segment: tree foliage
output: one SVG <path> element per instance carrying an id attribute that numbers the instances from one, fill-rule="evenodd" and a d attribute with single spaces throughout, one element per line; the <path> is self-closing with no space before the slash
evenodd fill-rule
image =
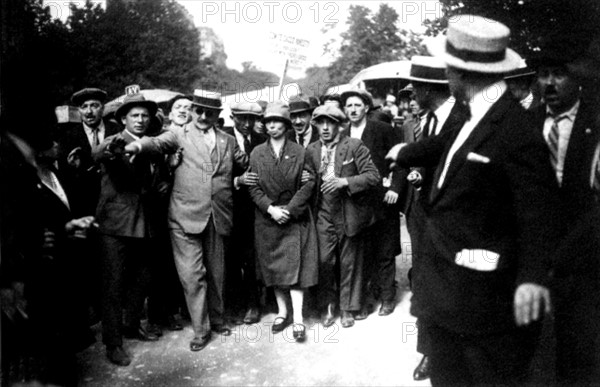
<path id="1" fill-rule="evenodd" d="M 331 82 L 336 84 L 347 83 L 356 73 L 365 68 L 383 62 L 407 59 L 413 55 L 422 52 L 419 37 L 409 31 L 397 27 L 399 15 L 393 8 L 383 2 L 376 13 L 372 14 L 368 7 L 357 5 L 349 6 L 350 14 L 347 21 L 348 30 L 341 34 L 342 42 L 337 59 L 329 66 L 329 75 Z M 330 47 L 325 49 L 331 51 Z"/>
<path id="2" fill-rule="evenodd" d="M 567 3 L 559 0 L 441 0 L 444 16 L 440 19 L 426 21 L 427 34 L 434 36 L 444 31 L 456 15 L 473 14 L 502 22 L 511 29 L 511 38 L 510 47 L 526 58 L 533 52 L 538 49 L 542 40 L 558 36 L 567 37 L 576 45 L 587 46 L 592 38 L 600 34 L 600 2 L 593 0 L 574 0 Z"/>

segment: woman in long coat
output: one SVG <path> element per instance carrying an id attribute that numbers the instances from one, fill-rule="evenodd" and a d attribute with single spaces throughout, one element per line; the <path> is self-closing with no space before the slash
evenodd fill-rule
<path id="1" fill-rule="evenodd" d="M 279 312 L 273 323 L 272 330 L 275 334 L 285 329 L 292 321 L 287 310 L 286 301 L 288 290 L 291 297 L 293 310 L 293 332 L 295 340 L 302 341 L 305 337 L 302 313 L 303 299 L 306 288 L 318 284 L 318 259 L 316 231 L 309 206 L 309 202 L 315 186 L 314 178 L 301 185 L 301 176 L 304 169 L 304 147 L 287 140 L 284 133 L 292 127 L 288 105 L 277 103 L 268 104 L 263 121 L 270 140 L 256 147 L 250 155 L 250 170 L 258 174 L 259 179 L 258 184 L 249 188 L 250 196 L 256 205 L 255 228 L 255 245 L 259 274 L 265 285 L 274 287 Z M 308 171 L 313 177 L 314 171 Z"/>

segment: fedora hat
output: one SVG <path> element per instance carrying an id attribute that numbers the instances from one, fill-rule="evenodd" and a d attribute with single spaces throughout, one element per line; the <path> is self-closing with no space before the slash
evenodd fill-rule
<path id="1" fill-rule="evenodd" d="M 263 124 L 269 121 L 276 120 L 285 123 L 287 127 L 291 127 L 292 123 L 290 117 L 290 106 L 280 101 L 275 101 L 277 102 L 269 103 L 266 107 L 266 109 L 262 120 Z"/>
<path id="2" fill-rule="evenodd" d="M 156 102 L 150 100 L 146 100 L 142 94 L 129 94 L 131 95 L 126 95 L 124 101 L 115 112 L 115 116 L 119 121 L 125 115 L 134 107 L 143 107 L 147 108 L 149 113 L 150 117 L 154 117 L 156 115 L 158 108 Z"/>
<path id="3" fill-rule="evenodd" d="M 364 104 L 371 108 L 373 107 L 373 98 L 371 94 L 367 91 L 359 88 L 355 88 L 344 92 L 341 95 L 342 106 L 345 106 L 347 99 L 353 96 L 359 97 L 363 100 Z"/>
<path id="4" fill-rule="evenodd" d="M 263 112 L 261 107 L 258 103 L 254 102 L 250 102 L 242 101 L 244 102 L 233 103 L 230 108 L 233 115 L 251 115 L 259 117 L 263 116 Z"/>
<path id="5" fill-rule="evenodd" d="M 510 29 L 500 22 L 474 15 L 457 15 L 449 20 L 449 24 L 446 36 L 433 39 L 427 43 L 427 48 L 432 55 L 440 58 L 449 66 L 466 71 L 482 73 L 506 73 L 519 67 L 520 56 L 508 47 Z"/>
<path id="6" fill-rule="evenodd" d="M 586 44 L 581 44 L 580 40 L 575 36 L 561 32 L 546 37 L 540 42 L 539 49 L 533 53 L 528 61 L 529 66 L 536 70 L 542 66 L 565 66 L 576 61 L 585 55 Z"/>
<path id="7" fill-rule="evenodd" d="M 96 88 L 85 88 L 74 93 L 71 97 L 71 103 L 75 106 L 80 106 L 86 101 L 91 100 L 95 100 L 99 101 L 104 104 L 107 98 L 107 93 L 103 90 Z"/>
<path id="8" fill-rule="evenodd" d="M 448 84 L 446 73 L 446 65 L 444 61 L 437 57 L 416 55 L 411 58 L 411 65 L 409 79 L 416 82 L 440 84 Z"/>
<path id="9" fill-rule="evenodd" d="M 296 113 L 305 112 L 311 112 L 319 105 L 310 99 L 307 99 L 300 96 L 295 96 L 289 99 L 290 114 Z"/>
<path id="10" fill-rule="evenodd" d="M 327 117 L 339 123 L 347 120 L 347 118 L 343 111 L 332 104 L 327 104 L 319 106 L 315 109 L 312 116 L 312 121 L 322 116 Z"/>
<path id="11" fill-rule="evenodd" d="M 221 98 L 221 94 L 217 92 L 200 89 L 196 89 L 194 92 L 192 102 L 193 105 L 218 110 L 222 110 Z"/>

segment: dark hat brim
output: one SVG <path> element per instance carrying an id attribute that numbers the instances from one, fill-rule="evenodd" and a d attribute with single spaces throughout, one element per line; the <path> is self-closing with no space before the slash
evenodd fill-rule
<path id="1" fill-rule="evenodd" d="M 79 91 L 73 94 L 71 98 L 71 103 L 75 106 L 81 106 L 85 101 L 92 100 L 100 101 L 103 105 L 105 103 L 108 96 L 106 92 L 100 89 L 92 88 L 87 88 Z"/>
<path id="2" fill-rule="evenodd" d="M 119 120 L 129 112 L 132 108 L 137 107 L 142 107 L 147 108 L 150 116 L 153 117 L 155 116 L 158 110 L 158 106 L 155 101 L 145 100 L 143 101 L 132 101 L 124 103 L 117 109 L 115 113 L 115 117 Z"/>
<path id="3" fill-rule="evenodd" d="M 370 107 L 373 107 L 373 101 L 368 95 L 354 90 L 350 90 L 350 91 L 343 92 L 341 95 L 341 99 L 342 105 L 345 105 L 348 98 L 355 96 L 355 97 L 359 97 L 365 104 L 366 105 Z"/>
<path id="4" fill-rule="evenodd" d="M 288 128 L 292 128 L 292 124 L 291 120 L 287 119 L 286 117 L 275 115 L 270 115 L 272 116 L 263 117 L 261 120 L 262 123 L 265 124 L 270 121 L 276 121 L 284 123 Z"/>

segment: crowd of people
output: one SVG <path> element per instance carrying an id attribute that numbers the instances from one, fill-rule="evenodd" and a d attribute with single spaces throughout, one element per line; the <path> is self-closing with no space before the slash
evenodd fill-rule
<path id="1" fill-rule="evenodd" d="M 325 328 L 338 321 L 346 329 L 371 315 L 376 301 L 380 317 L 392 314 L 396 306 L 396 256 L 401 253 L 400 216 L 405 215 L 412 246 L 411 313 L 418 318 L 418 351 L 424 355 L 414 374 L 415 381 L 430 378 L 433 385 L 516 385 L 526 382 L 545 316 L 553 310 L 559 384 L 592 384 L 600 382 L 599 274 L 600 232 L 600 132 L 597 83 L 600 56 L 594 43 L 588 50 L 552 36 L 527 63 L 507 46 L 510 31 L 502 24 L 471 15 L 450 23 L 446 37 L 429 42 L 430 55 L 411 58 L 410 85 L 378 107 L 369 91 L 358 88 L 319 99 L 300 96 L 263 105 L 244 100 L 230 105 L 233 127 L 223 127 L 221 96 L 205 89 L 171 99 L 165 112 L 133 88 L 109 120 L 103 116 L 107 92 L 89 87 L 72 94 L 71 103 L 79 108 L 81 123 L 52 129 L 56 116 L 42 112 L 25 124 L 17 113 L 3 117 L 0 166 L 2 183 L 2 381 L 36 380 L 59 385 L 77 385 L 75 354 L 95 341 L 90 326 L 102 320 L 102 338 L 109 362 L 128 367 L 132 356 L 123 349 L 123 338 L 156 342 L 165 330 L 182 330 L 182 316 L 191 321 L 190 351 L 202 351 L 214 334 L 230 336 L 232 324 L 256 324 L 262 319 L 270 293 L 278 310 L 270 328 L 274 334 L 291 327 L 297 343 L 307 338 L 303 310 L 316 309 Z"/>

